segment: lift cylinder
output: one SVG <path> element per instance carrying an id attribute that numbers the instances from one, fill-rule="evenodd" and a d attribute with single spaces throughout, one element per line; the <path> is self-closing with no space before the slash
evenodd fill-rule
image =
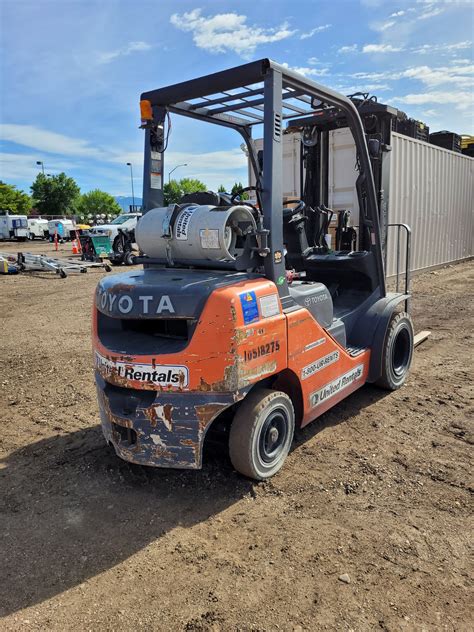
<path id="1" fill-rule="evenodd" d="M 167 250 L 173 261 L 233 261 L 243 254 L 245 232 L 256 230 L 256 224 L 250 208 L 243 205 L 228 207 L 219 207 L 207 205 L 197 205 L 189 204 L 180 209 L 170 226 L 173 207 L 161 207 L 150 210 L 139 220 L 135 233 L 138 246 L 142 252 L 152 258 L 167 259 Z"/>

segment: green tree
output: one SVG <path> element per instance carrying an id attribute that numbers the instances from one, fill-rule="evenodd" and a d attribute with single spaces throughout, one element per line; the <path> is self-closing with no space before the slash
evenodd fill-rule
<path id="1" fill-rule="evenodd" d="M 123 210 L 112 195 L 98 189 L 96 189 L 82 195 L 81 195 L 75 207 L 78 214 L 84 218 L 86 218 L 90 215 L 105 214 L 120 214 Z"/>
<path id="2" fill-rule="evenodd" d="M 207 191 L 206 185 L 197 179 L 184 178 L 179 181 L 172 180 L 164 185 L 163 189 L 164 197 L 164 206 L 175 203 L 178 203 L 183 195 L 196 192 Z"/>
<path id="3" fill-rule="evenodd" d="M 80 190 L 73 178 L 69 177 L 64 173 L 52 176 L 47 176 L 40 173 L 31 186 L 32 195 L 34 200 L 34 204 L 40 214 L 61 215 L 70 215 L 75 212 L 77 203 L 79 202 Z"/>
<path id="4" fill-rule="evenodd" d="M 14 186 L 0 181 L 0 210 L 7 211 L 11 214 L 28 215 L 32 207 L 32 202 L 31 197 L 19 190 Z"/>
<path id="5" fill-rule="evenodd" d="M 235 182 L 231 190 L 231 194 L 232 196 L 237 195 L 239 195 L 241 200 L 245 200 L 249 199 L 249 197 L 247 193 L 243 191 L 244 187 L 241 182 L 237 183 L 238 182 Z"/>
<path id="6" fill-rule="evenodd" d="M 219 194 L 221 192 L 226 193 L 226 189 L 223 184 L 219 185 L 218 190 Z"/>

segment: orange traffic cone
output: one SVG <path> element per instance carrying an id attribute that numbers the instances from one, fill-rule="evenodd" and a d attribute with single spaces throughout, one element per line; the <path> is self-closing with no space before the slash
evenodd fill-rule
<path id="1" fill-rule="evenodd" d="M 77 241 L 75 238 L 72 242 L 72 254 L 78 254 L 79 252 L 78 248 Z"/>

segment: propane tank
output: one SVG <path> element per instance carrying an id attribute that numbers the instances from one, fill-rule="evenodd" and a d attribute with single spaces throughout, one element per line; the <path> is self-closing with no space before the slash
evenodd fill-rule
<path id="1" fill-rule="evenodd" d="M 175 206 L 155 208 L 149 211 L 139 220 L 135 231 L 137 244 L 142 252 L 152 258 L 167 260 L 170 256 L 173 261 L 235 261 L 243 254 L 245 234 L 256 230 L 256 222 L 249 207 L 242 205 L 228 207 L 188 204 L 179 210 L 171 226 L 170 222 Z"/>

